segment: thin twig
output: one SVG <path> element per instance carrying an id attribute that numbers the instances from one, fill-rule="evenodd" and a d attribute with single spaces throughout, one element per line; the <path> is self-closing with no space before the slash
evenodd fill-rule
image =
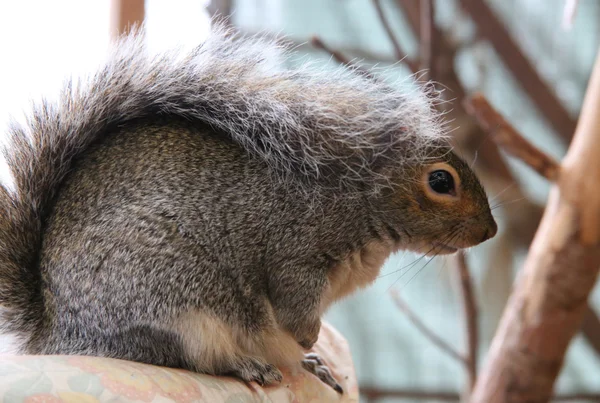
<path id="1" fill-rule="evenodd" d="M 398 61 L 402 61 L 410 68 L 413 73 L 417 72 L 419 69 L 418 63 L 408 58 L 407 54 L 402 49 L 386 17 L 381 5 L 380 0 L 372 0 L 374 6 L 377 12 L 378 17 L 394 49 L 395 56 Z"/>
<path id="2" fill-rule="evenodd" d="M 579 402 L 583 401 L 590 402 L 600 402 L 600 393 L 576 393 L 572 394 L 558 395 L 551 398 L 551 401 L 560 402 Z"/>
<path id="3" fill-rule="evenodd" d="M 560 170 L 560 166 L 558 162 L 539 149 L 527 140 L 489 104 L 489 103 L 482 94 L 475 94 L 465 99 L 464 104 L 467 112 L 476 118 L 481 126 L 487 131 L 495 142 L 508 153 L 524 162 L 541 175 L 551 181 L 555 181 L 558 177 Z"/>
<path id="4" fill-rule="evenodd" d="M 313 36 L 311 39 L 311 44 L 315 47 L 323 50 L 328 53 L 337 61 L 341 64 L 346 66 L 352 69 L 370 79 L 376 79 L 368 70 L 361 67 L 351 61 L 347 58 L 340 52 L 333 49 L 328 46 L 317 36 Z"/>
<path id="5" fill-rule="evenodd" d="M 295 37 L 291 35 L 285 35 L 278 33 L 263 30 L 243 29 L 239 28 L 239 32 L 246 36 L 257 36 L 267 38 L 275 41 L 288 48 L 292 48 L 296 50 L 312 50 L 316 47 L 311 43 L 312 37 L 308 40 L 305 38 Z M 336 50 L 344 55 L 352 55 L 352 59 L 359 59 L 370 64 L 395 64 L 397 61 L 394 57 L 382 52 L 373 52 L 372 50 L 351 46 L 343 46 Z"/>
<path id="6" fill-rule="evenodd" d="M 421 32 L 420 49 L 420 62 L 421 68 L 427 70 L 427 74 L 424 80 L 433 80 L 436 73 L 436 62 L 435 60 L 438 55 L 437 46 L 437 35 L 434 17 L 434 4 L 433 0 L 421 0 L 421 23 L 420 28 Z"/>
<path id="7" fill-rule="evenodd" d="M 468 366 L 467 359 L 459 353 L 450 345 L 428 328 L 400 296 L 396 290 L 391 290 L 392 297 L 396 305 L 407 317 L 423 335 L 442 350 L 457 360 Z"/>
<path id="8" fill-rule="evenodd" d="M 362 385 L 359 389 L 361 394 L 366 398 L 375 401 L 387 398 L 422 400 L 428 400 L 453 402 L 457 402 L 461 399 L 458 393 L 450 391 L 443 391 L 421 390 L 409 388 L 387 389 Z M 565 394 L 553 396 L 550 401 L 557 402 L 577 402 L 581 401 L 592 402 L 600 402 L 600 393 L 575 393 L 571 394 Z"/>
<path id="9" fill-rule="evenodd" d="M 416 40 L 419 41 L 421 32 L 420 27 L 420 19 L 421 13 L 420 8 L 421 4 L 420 1 L 410 0 L 396 0 L 395 3 L 398 9 L 403 13 L 405 17 L 407 22 L 415 36 Z"/>
<path id="10" fill-rule="evenodd" d="M 461 6 L 470 16 L 475 24 L 479 37 L 488 40 L 508 68 L 533 102 L 565 142 L 569 143 L 576 129 L 576 121 L 567 110 L 558 97 L 552 86 L 541 77 L 534 65 L 525 54 L 498 15 L 494 12 L 490 2 L 478 0 L 459 0 L 458 2 Z M 409 3 L 418 3 L 413 0 Z"/>
<path id="11" fill-rule="evenodd" d="M 367 387 L 361 386 L 359 389 L 361 395 L 370 400 L 376 401 L 380 399 L 391 398 L 402 399 L 425 400 L 456 402 L 460 399 L 459 395 L 457 393 L 449 391 L 433 391 L 413 389 L 382 389 L 374 387 Z"/>
<path id="12" fill-rule="evenodd" d="M 478 311 L 476 303 L 470 274 L 467 266 L 466 257 L 463 251 L 458 251 L 456 258 L 456 269 L 459 277 L 463 301 L 464 317 L 466 328 L 467 354 L 466 361 L 468 376 L 468 395 L 471 392 L 476 382 L 477 374 L 478 333 Z"/>
<path id="13" fill-rule="evenodd" d="M 377 12 L 378 17 L 394 49 L 395 55 L 398 60 L 401 60 L 406 54 L 401 48 L 398 40 L 392 30 L 386 17 L 381 5 L 380 0 L 371 0 Z"/>

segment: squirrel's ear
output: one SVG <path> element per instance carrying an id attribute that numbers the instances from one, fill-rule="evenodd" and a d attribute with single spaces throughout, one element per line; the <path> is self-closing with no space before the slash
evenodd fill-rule
<path id="1" fill-rule="evenodd" d="M 443 162 L 439 162 L 427 166 L 424 168 L 421 182 L 426 195 L 431 199 L 442 202 L 448 202 L 457 201 L 460 199 L 461 191 L 461 182 L 460 177 L 455 169 L 449 164 Z"/>

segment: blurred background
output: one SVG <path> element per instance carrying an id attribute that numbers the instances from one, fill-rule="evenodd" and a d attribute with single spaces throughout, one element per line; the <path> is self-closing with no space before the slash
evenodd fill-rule
<path id="1" fill-rule="evenodd" d="M 209 33 L 212 15 L 228 16 L 228 23 L 243 33 L 260 33 L 279 38 L 295 48 L 298 62 L 309 59 L 323 64 L 323 69 L 349 62 L 393 83 L 408 78 L 433 81 L 449 104 L 443 105 L 458 150 L 473 163 L 483 179 L 500 225 L 500 234 L 490 242 L 469 251 L 462 272 L 456 258 L 425 259 L 413 254 L 399 254 L 388 261 L 375 285 L 334 306 L 325 318 L 348 338 L 365 402 L 421 402 L 458 401 L 483 363 L 500 316 L 540 218 L 549 187 L 546 180 L 500 152 L 462 104 L 468 95 L 479 91 L 525 137 L 555 158 L 561 158 L 571 139 L 600 40 L 600 1 L 594 0 L 246 0 L 214 1 L 188 0 L 108 0 L 86 1 L 68 0 L 0 2 L 0 134 L 11 118 L 20 120 L 31 99 L 55 96 L 66 76 L 90 73 L 101 63 L 112 38 L 130 22 L 145 20 L 149 48 L 194 47 Z M 596 287 L 584 325 L 572 344 L 556 388 L 557 400 L 579 402 L 600 401 L 600 324 L 596 312 L 600 312 L 600 291 Z M 0 178 L 9 179 L 5 166 L 0 166 Z"/>

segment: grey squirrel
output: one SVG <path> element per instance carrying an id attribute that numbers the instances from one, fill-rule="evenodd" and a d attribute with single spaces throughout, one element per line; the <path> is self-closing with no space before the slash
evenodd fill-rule
<path id="1" fill-rule="evenodd" d="M 400 249 L 431 255 L 446 254 L 478 244 L 494 236 L 497 230 L 484 190 L 470 167 L 453 152 L 439 116 L 423 90 L 403 91 L 341 66 L 331 72 L 307 63 L 295 69 L 281 69 L 271 58 L 284 60 L 292 54 L 274 42 L 260 37 L 239 37 L 217 26 L 206 41 L 187 54 L 170 53 L 150 55 L 136 31 L 118 41 L 108 62 L 87 81 L 67 84 L 57 102 L 42 101 L 34 108 L 26 125 L 12 125 L 4 154 L 14 180 L 14 187 L 0 187 L 0 324 L 2 331 L 15 337 L 19 354 L 76 354 L 118 358 L 212 374 L 230 375 L 267 386 L 281 381 L 280 365 L 300 365 L 342 393 L 322 359 L 306 352 L 317 341 L 322 315 L 332 303 L 373 282 L 386 259 Z"/>

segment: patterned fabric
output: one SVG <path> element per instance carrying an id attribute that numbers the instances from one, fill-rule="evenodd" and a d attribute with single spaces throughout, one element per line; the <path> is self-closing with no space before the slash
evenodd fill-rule
<path id="1" fill-rule="evenodd" d="M 114 359 L 79 356 L 20 356 L 0 355 L 0 403 L 53 403 L 66 402 L 81 403 L 104 402 L 216 402 L 231 403 L 254 402 L 288 402 L 292 403 L 311 402 L 358 402 L 358 389 L 353 365 L 348 346 L 344 338 L 329 325 L 323 324 L 318 342 L 313 351 L 319 354 L 327 362 L 333 374 L 344 389 L 342 397 L 314 376 L 302 370 L 281 369 L 285 377 L 280 386 L 260 388 L 256 383 L 247 384 L 233 378 L 207 376 L 179 370 Z"/>

